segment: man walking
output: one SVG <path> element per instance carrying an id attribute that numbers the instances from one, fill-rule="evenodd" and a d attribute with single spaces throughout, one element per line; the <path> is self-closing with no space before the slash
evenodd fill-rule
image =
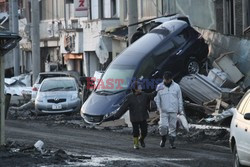
<path id="1" fill-rule="evenodd" d="M 117 112 L 113 115 L 109 117 L 104 119 L 104 121 L 109 121 L 120 118 L 129 109 L 130 119 L 133 129 L 134 149 L 139 149 L 139 141 L 141 145 L 141 147 L 145 147 L 145 143 L 144 140 L 147 135 L 148 130 L 147 119 L 149 118 L 148 109 L 148 105 L 151 99 L 153 100 L 155 95 L 156 95 L 156 92 L 148 93 L 143 92 L 142 90 L 142 86 L 139 82 L 135 81 L 136 82 L 133 82 L 131 86 L 132 92 L 126 96 L 126 99 L 121 106 Z"/>
<path id="2" fill-rule="evenodd" d="M 158 110 L 160 114 L 159 128 L 159 132 L 162 138 L 160 144 L 161 147 L 165 147 L 165 144 L 167 137 L 168 134 L 169 136 L 170 149 L 175 149 L 174 143 L 176 136 L 176 132 L 177 114 L 184 114 L 183 111 L 183 102 L 181 90 L 179 85 L 172 80 L 173 76 L 171 72 L 169 71 L 168 71 L 164 73 L 163 79 L 163 83 L 160 83 L 157 87 L 157 94 L 154 100 L 155 100 L 157 107 Z"/>

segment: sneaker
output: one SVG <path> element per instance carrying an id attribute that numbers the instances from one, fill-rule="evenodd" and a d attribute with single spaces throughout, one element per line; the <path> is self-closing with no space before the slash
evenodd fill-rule
<path id="1" fill-rule="evenodd" d="M 160 145 L 160 147 L 165 147 L 165 141 L 161 140 Z"/>
<path id="2" fill-rule="evenodd" d="M 173 145 L 170 145 L 169 148 L 171 149 L 175 149 L 177 148 Z"/>
<path id="3" fill-rule="evenodd" d="M 168 148 L 172 149 L 176 149 L 176 147 L 174 145 L 175 137 L 172 137 L 172 135 L 169 139 L 170 147 Z"/>
<path id="4" fill-rule="evenodd" d="M 134 144 L 134 149 L 139 149 L 139 145 Z"/>
<path id="5" fill-rule="evenodd" d="M 134 137 L 134 149 L 139 149 L 139 142 L 138 137 Z"/>
<path id="6" fill-rule="evenodd" d="M 145 148 L 145 143 L 143 139 L 141 137 L 139 140 L 141 147 Z"/>
<path id="7" fill-rule="evenodd" d="M 160 143 L 160 147 L 165 147 L 166 137 L 167 136 L 162 136 L 162 139 Z"/>

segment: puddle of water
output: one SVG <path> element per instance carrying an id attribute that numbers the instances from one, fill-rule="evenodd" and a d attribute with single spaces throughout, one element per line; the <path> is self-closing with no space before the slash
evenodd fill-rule
<path id="1" fill-rule="evenodd" d="M 92 159 L 90 160 L 85 160 L 82 162 L 66 162 L 70 165 L 68 166 L 88 166 L 99 167 L 105 166 L 106 163 L 111 162 L 120 161 L 139 162 L 139 163 L 163 161 L 174 162 L 188 161 L 192 161 L 195 159 L 185 158 L 147 158 L 143 159 L 137 158 L 133 158 L 115 157 L 92 157 Z"/>
<path id="2" fill-rule="evenodd" d="M 91 157 L 91 159 L 79 159 L 79 161 L 77 162 L 71 162 L 67 161 L 65 162 L 69 165 L 57 165 L 45 166 L 48 167 L 73 167 L 84 166 L 97 167 L 101 167 L 105 166 L 110 163 L 112 164 L 112 162 L 129 162 L 134 163 L 132 162 L 139 163 L 143 163 L 160 162 L 163 164 L 165 163 L 190 161 L 194 161 L 194 159 L 188 158 L 168 158 L 164 157 L 152 158 L 144 158 L 146 159 L 138 158 L 130 158 L 126 157 L 112 156 L 98 157 L 89 155 L 85 155 L 75 154 L 67 152 L 69 154 L 75 156 Z"/>

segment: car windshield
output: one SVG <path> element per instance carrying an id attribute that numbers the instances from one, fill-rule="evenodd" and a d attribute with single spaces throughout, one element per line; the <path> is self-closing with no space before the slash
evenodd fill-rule
<path id="1" fill-rule="evenodd" d="M 73 80 L 47 80 L 43 82 L 40 89 L 41 92 L 54 91 L 74 91 L 76 90 L 76 86 Z"/>
<path id="2" fill-rule="evenodd" d="M 65 74 L 46 74 L 42 75 L 39 75 L 41 76 L 37 79 L 36 83 L 41 84 L 44 79 L 48 78 L 61 77 L 67 77 L 67 75 Z"/>
<path id="3" fill-rule="evenodd" d="M 128 88 L 130 82 L 132 78 L 135 71 L 135 67 L 134 66 L 120 65 L 111 65 L 104 74 L 101 80 L 99 81 L 97 86 L 95 90 L 98 93 L 117 93 L 122 91 Z"/>

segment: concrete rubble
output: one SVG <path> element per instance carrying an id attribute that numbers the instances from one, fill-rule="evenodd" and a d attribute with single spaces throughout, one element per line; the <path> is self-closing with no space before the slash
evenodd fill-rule
<path id="1" fill-rule="evenodd" d="M 23 74 L 22 75 L 10 78 L 6 78 L 4 79 L 5 85 L 5 94 L 11 94 L 12 96 L 16 95 L 17 96 L 24 96 L 24 98 L 29 98 L 25 96 L 31 96 L 31 90 L 32 92 L 31 83 L 31 75 Z"/>
<path id="2" fill-rule="evenodd" d="M 79 156 L 68 153 L 63 150 L 59 149 L 51 149 L 44 147 L 44 145 L 47 143 L 43 143 L 40 139 L 39 141 L 35 143 L 35 145 L 19 143 L 12 141 L 7 141 L 7 144 L 3 146 L 0 146 L 0 153 L 1 165 L 4 166 L 8 166 L 11 161 L 13 166 L 18 166 L 21 164 L 24 166 L 32 166 L 35 164 L 38 166 L 56 165 L 60 166 L 72 164 L 74 162 L 84 162 L 87 160 L 91 160 L 91 156 Z M 37 149 L 36 147 L 38 147 L 43 145 L 42 151 L 40 150 L 41 148 Z"/>
<path id="3" fill-rule="evenodd" d="M 210 123 L 220 123 L 225 119 L 233 116 L 234 107 L 236 107 L 238 103 L 244 94 L 246 89 L 243 82 L 244 76 L 241 72 L 235 65 L 231 57 L 234 52 L 230 52 L 219 55 L 221 56 L 212 62 L 213 68 L 209 71 L 207 76 L 200 74 L 194 74 L 187 76 L 183 77 L 180 83 L 181 88 L 184 96 L 185 101 L 184 103 L 186 108 L 191 109 L 195 112 L 203 112 L 203 118 L 197 123 L 203 123 L 201 122 Z"/>

